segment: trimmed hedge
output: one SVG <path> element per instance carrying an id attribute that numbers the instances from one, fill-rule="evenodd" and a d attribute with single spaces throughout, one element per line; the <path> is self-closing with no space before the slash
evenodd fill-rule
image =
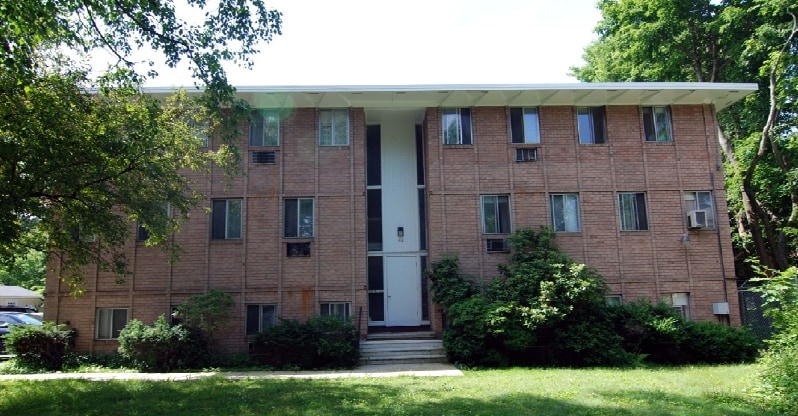
<path id="1" fill-rule="evenodd" d="M 333 317 L 315 317 L 303 323 L 292 320 L 280 319 L 280 324 L 270 327 L 254 336 L 251 341 L 250 355 L 261 364 L 277 368 L 322 369 L 333 368 L 354 368 L 359 362 L 359 338 L 357 330 L 351 321 L 346 321 Z"/>

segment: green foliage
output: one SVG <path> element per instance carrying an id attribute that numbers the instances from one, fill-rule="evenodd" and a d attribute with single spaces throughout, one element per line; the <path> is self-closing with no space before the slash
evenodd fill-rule
<path id="1" fill-rule="evenodd" d="M 653 82 L 757 82 L 760 90 L 717 114 L 722 133 L 718 138 L 725 157 L 726 186 L 730 217 L 736 226 L 732 226 L 736 257 L 742 259 L 756 257 L 773 269 L 784 270 L 798 260 L 798 196 L 798 148 L 794 126 L 798 123 L 798 84 L 796 80 L 798 60 L 798 18 L 794 0 L 723 1 L 698 0 L 602 0 L 597 3 L 603 17 L 595 30 L 599 38 L 584 49 L 585 66 L 571 68 L 579 81 L 594 82 L 648 81 Z M 753 272 L 740 261 L 737 270 L 738 276 L 745 279 L 752 277 Z"/>
<path id="2" fill-rule="evenodd" d="M 455 255 L 446 255 L 439 259 L 429 264 L 425 271 L 425 275 L 429 280 L 434 302 L 442 307 L 443 311 L 447 311 L 452 305 L 465 300 L 478 293 L 479 289 L 475 283 L 469 279 L 464 278 L 460 275 L 459 270 L 458 257 Z"/>
<path id="3" fill-rule="evenodd" d="M 777 272 L 755 265 L 755 269 L 762 277 L 756 280 L 763 285 L 751 290 L 759 291 L 765 300 L 766 314 L 772 318 L 774 327 L 776 331 L 772 338 L 767 340 L 768 348 L 760 359 L 762 384 L 761 393 L 769 403 L 787 414 L 798 415 L 795 405 L 798 401 L 798 269 L 794 266 L 782 272 Z"/>
<path id="4" fill-rule="evenodd" d="M 341 368 L 351 368 L 357 365 L 359 358 L 359 341 L 357 331 L 353 323 L 348 320 L 341 320 L 335 317 L 314 317 L 304 323 L 292 320 L 280 319 L 280 324 L 270 327 L 255 335 L 252 339 L 251 356 L 262 364 L 277 368 L 308 369 Z"/>
<path id="5" fill-rule="evenodd" d="M 33 369 L 58 370 L 62 368 L 75 335 L 74 331 L 65 329 L 64 325 L 57 325 L 51 322 L 43 322 L 43 325 L 17 325 L 11 326 L 11 331 L 5 337 L 5 345 L 8 352 L 16 355 L 15 360 L 24 367 Z"/>
<path id="6" fill-rule="evenodd" d="M 182 323 L 186 327 L 198 330 L 206 340 L 208 344 L 208 348 L 212 350 L 216 332 L 219 328 L 224 326 L 229 318 L 234 301 L 231 295 L 218 289 L 211 289 L 206 293 L 191 296 L 188 300 L 179 304 L 176 309 L 175 315 Z"/>
<path id="7" fill-rule="evenodd" d="M 81 293 L 85 265 L 92 264 L 117 274 L 121 282 L 129 271 L 122 246 L 129 239 L 134 221 L 143 225 L 149 233 L 147 244 L 162 246 L 174 261 L 180 252 L 171 237 L 187 219 L 189 211 L 204 200 L 190 189 L 185 171 L 207 169 L 213 162 L 233 173 L 237 167 L 238 153 L 229 143 L 238 122 L 248 112 L 246 104 L 235 99 L 235 90 L 227 81 L 223 62 L 249 65 L 259 43 L 281 33 L 281 13 L 266 7 L 262 0 L 173 1 L 159 0 L 140 2 L 102 0 L 89 2 L 21 0 L 0 6 L 0 71 L 0 196 L 0 258 L 8 264 L 34 250 L 59 256 L 61 277 L 75 294 Z M 183 92 L 164 100 L 143 95 L 141 84 L 157 73 L 152 70 L 158 51 L 169 68 L 186 61 L 202 94 L 192 99 Z M 107 68 L 91 68 L 90 56 L 99 48 L 117 59 Z M 213 150 L 204 148 L 200 136 L 213 137 L 223 143 Z M 202 21 L 186 21 L 185 16 L 203 16 Z M 139 49 L 147 58 L 141 67 Z M 168 203 L 172 214 L 162 208 Z M 69 58 L 60 52 L 70 50 Z"/>
<path id="8" fill-rule="evenodd" d="M 143 371 L 162 372 L 168 372 L 177 369 L 199 368 L 209 355 L 207 344 L 200 333 L 182 325 L 170 325 L 163 314 L 150 327 L 137 320 L 132 320 L 123 328 L 118 337 L 120 354 L 131 361 L 135 367 Z"/>

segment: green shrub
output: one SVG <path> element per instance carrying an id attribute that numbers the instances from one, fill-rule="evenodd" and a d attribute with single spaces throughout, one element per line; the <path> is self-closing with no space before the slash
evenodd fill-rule
<path id="1" fill-rule="evenodd" d="M 762 283 L 756 290 L 762 293 L 765 303 L 766 315 L 772 318 L 775 332 L 772 338 L 766 341 L 768 348 L 760 358 L 762 383 L 761 390 L 762 394 L 767 402 L 774 407 L 788 415 L 798 415 L 798 409 L 795 405 L 798 401 L 798 271 L 795 266 L 778 273 L 755 264 L 754 269 L 763 277 L 755 280 Z"/>
<path id="2" fill-rule="evenodd" d="M 426 275 L 429 280 L 434 302 L 439 305 L 446 313 L 452 305 L 466 300 L 479 293 L 479 289 L 474 282 L 461 275 L 459 271 L 459 261 L 457 255 L 445 255 L 440 259 L 429 264 L 425 272 Z"/>
<path id="3" fill-rule="evenodd" d="M 176 369 L 198 368 L 208 356 L 207 343 L 200 332 L 182 325 L 170 325 L 166 320 L 165 316 L 161 314 L 151 326 L 146 325 L 138 320 L 132 320 L 123 328 L 118 337 L 120 354 L 131 360 L 138 369 L 145 371 L 167 372 Z"/>
<path id="4" fill-rule="evenodd" d="M 43 322 L 42 326 L 36 325 L 24 325 L 12 326 L 10 332 L 5 337 L 5 344 L 8 351 L 16 355 L 15 359 L 21 365 L 32 369 L 59 370 L 63 367 L 65 359 L 72 343 L 75 332 L 67 329 L 62 325 L 57 325 L 51 322 Z"/>
<path id="5" fill-rule="evenodd" d="M 202 333 L 202 337 L 208 343 L 207 348 L 209 351 L 213 350 L 217 330 L 225 325 L 229 318 L 234 300 L 230 294 L 217 289 L 211 289 L 207 293 L 195 295 L 178 305 L 174 314 L 176 318 L 180 320 L 183 326 L 197 330 Z"/>
<path id="6" fill-rule="evenodd" d="M 348 320 L 344 321 L 334 317 L 317 317 L 311 319 L 304 324 L 293 320 L 280 319 L 280 324 L 268 328 L 253 337 L 251 351 L 252 357 L 262 364 L 277 368 L 322 369 L 320 368 L 351 368 L 357 365 L 359 358 L 359 341 L 356 329 L 352 322 Z"/>

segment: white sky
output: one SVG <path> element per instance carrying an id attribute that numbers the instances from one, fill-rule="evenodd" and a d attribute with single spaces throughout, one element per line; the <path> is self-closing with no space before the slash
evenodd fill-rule
<path id="1" fill-rule="evenodd" d="M 409 0 L 395 1 L 373 0 L 268 0 L 267 4 L 283 13 L 283 33 L 268 44 L 262 44 L 251 71 L 236 67 L 226 67 L 232 85 L 366 85 L 554 83 L 577 82 L 568 75 L 570 66 L 581 65 L 583 49 L 596 37 L 593 30 L 601 16 L 592 0 Z M 159 78 L 150 82 L 150 86 L 192 86 L 186 71 L 162 70 Z"/>

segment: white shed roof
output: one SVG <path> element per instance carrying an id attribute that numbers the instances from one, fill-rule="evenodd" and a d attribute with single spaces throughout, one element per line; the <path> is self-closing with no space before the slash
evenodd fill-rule
<path id="1" fill-rule="evenodd" d="M 31 298 L 41 298 L 42 296 L 37 292 L 23 288 L 18 286 L 14 286 L 0 285 L 0 298 L 22 298 L 26 299 Z"/>
<path id="2" fill-rule="evenodd" d="M 432 107 L 509 106 L 553 106 L 557 105 L 580 106 L 621 105 L 684 105 L 713 104 L 718 111 L 741 99 L 757 89 L 757 85 L 752 83 L 583 83 L 561 84 L 508 84 L 402 85 L 377 85 L 365 86 L 349 85 L 315 86 L 237 86 L 238 97 L 259 108 L 290 108 L 319 107 L 326 108 L 359 107 L 371 109 L 408 109 Z M 172 92 L 173 88 L 147 88 L 146 92 L 155 95 L 165 95 Z"/>

